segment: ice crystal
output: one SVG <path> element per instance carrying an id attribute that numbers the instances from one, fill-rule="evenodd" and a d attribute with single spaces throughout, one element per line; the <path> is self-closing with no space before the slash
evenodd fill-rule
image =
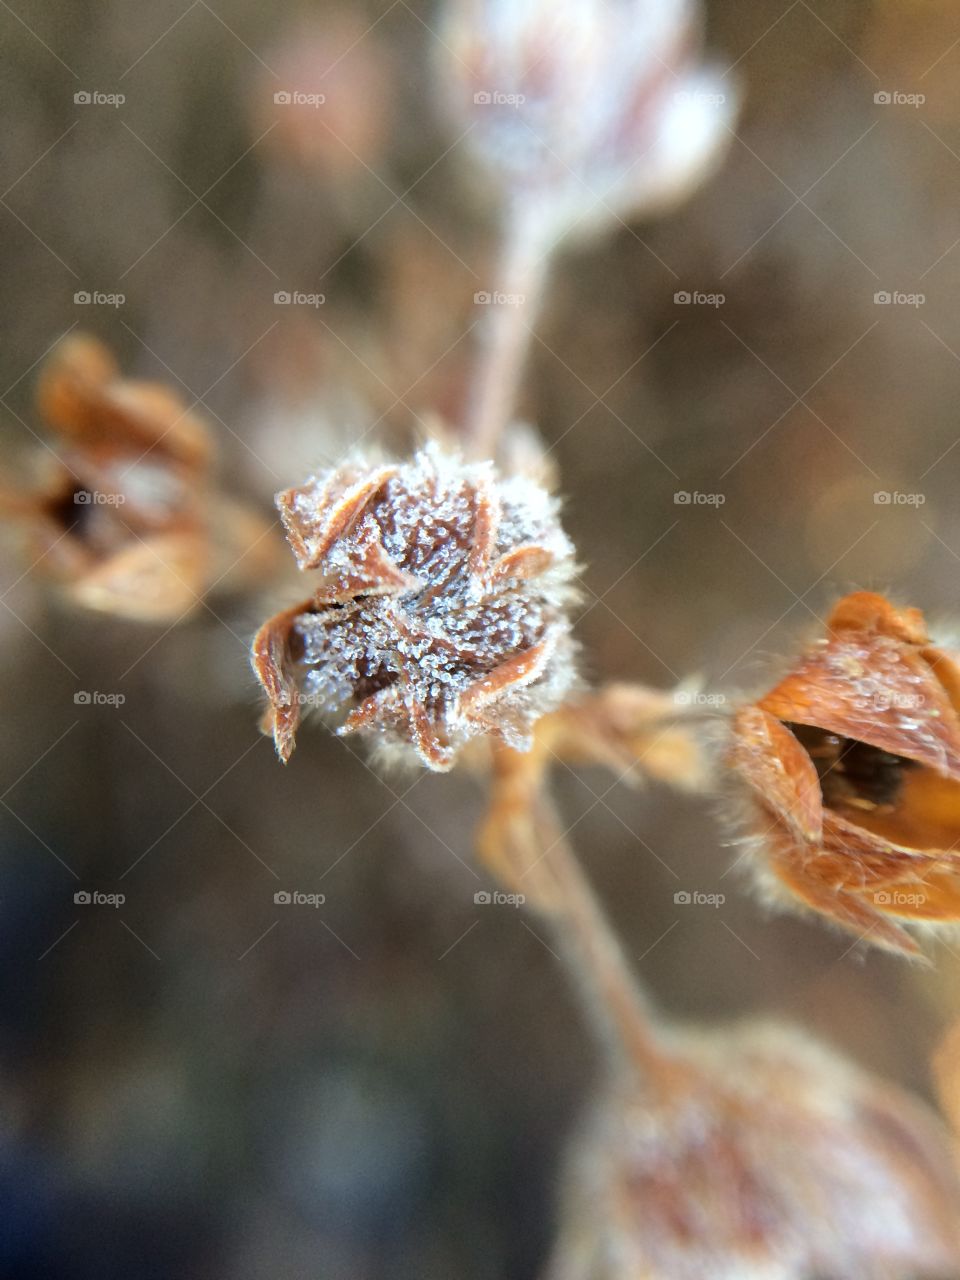
<path id="1" fill-rule="evenodd" d="M 253 666 L 271 702 L 267 720 L 282 759 L 290 757 L 303 704 L 334 714 L 350 711 L 339 732 L 370 731 L 383 741 L 412 746 L 429 768 L 448 769 L 466 739 L 489 732 L 516 749 L 528 750 L 534 720 L 559 704 L 573 682 L 572 646 L 566 610 L 572 598 L 573 547 L 558 524 L 555 500 L 525 477 L 500 478 L 490 463 L 468 464 L 436 445 L 427 445 L 409 463 L 376 467 L 353 461 L 278 495 L 277 504 L 301 570 L 319 570 L 322 579 L 310 600 L 267 621 L 254 642 Z"/>

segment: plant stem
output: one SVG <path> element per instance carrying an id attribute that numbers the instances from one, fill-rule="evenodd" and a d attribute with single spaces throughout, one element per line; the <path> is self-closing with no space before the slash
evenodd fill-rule
<path id="1" fill-rule="evenodd" d="M 495 291 L 491 296 L 482 328 L 481 348 L 471 383 L 464 435 L 466 452 L 474 459 L 494 458 L 500 436 L 513 417 L 520 384 L 535 323 L 542 303 L 552 250 L 544 235 L 542 222 L 535 214 L 514 205 L 507 216 Z M 523 300 L 509 303 L 502 301 L 505 295 Z"/>

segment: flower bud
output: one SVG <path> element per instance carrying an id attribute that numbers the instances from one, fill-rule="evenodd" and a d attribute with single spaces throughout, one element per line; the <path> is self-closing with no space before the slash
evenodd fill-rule
<path id="1" fill-rule="evenodd" d="M 469 130 L 469 138 L 502 184 L 507 199 L 538 210 L 549 238 L 614 222 L 619 218 L 680 200 L 724 151 L 735 106 L 733 86 L 695 64 L 697 13 L 685 0 L 453 0 L 442 35 L 443 75 L 451 102 Z"/>
<path id="2" fill-rule="evenodd" d="M 555 500 L 525 477 L 499 478 L 490 463 L 470 464 L 430 443 L 405 464 L 382 465 L 353 461 L 278 495 L 277 504 L 300 569 L 320 574 L 312 598 L 268 620 L 254 640 L 253 667 L 270 700 L 267 722 L 282 760 L 291 754 L 302 705 L 312 705 L 333 714 L 348 712 L 338 732 L 364 731 L 384 744 L 412 748 L 427 767 L 446 771 L 467 739 L 487 732 L 518 750 L 529 749 L 533 722 L 559 704 L 575 679 L 567 607 L 572 601 L 573 548 L 558 524 Z"/>
<path id="3" fill-rule="evenodd" d="M 960 1191 L 946 1133 L 932 1114 L 903 1090 L 874 1079 L 800 1033 L 784 1027 L 750 1024 L 732 1032 L 675 1036 L 675 1089 L 648 1090 L 622 1085 L 603 1095 L 573 1149 L 557 1247 L 545 1280 L 809 1280 L 816 1275 L 839 1280 L 890 1280 L 955 1276 L 960 1266 Z"/>
<path id="4" fill-rule="evenodd" d="M 779 897 L 802 903 L 871 942 L 900 952 L 917 953 L 917 942 L 904 927 L 960 920 L 960 668 L 952 654 L 929 642 L 922 614 L 916 609 L 898 609 L 880 596 L 860 591 L 839 601 L 829 619 L 826 637 L 806 651 L 786 678 L 735 717 L 732 762 L 753 796 L 749 830 L 762 878 Z"/>

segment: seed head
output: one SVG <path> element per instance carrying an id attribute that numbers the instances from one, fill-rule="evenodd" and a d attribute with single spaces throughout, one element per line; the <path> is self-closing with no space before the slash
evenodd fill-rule
<path id="1" fill-rule="evenodd" d="M 781 682 L 735 717 L 732 763 L 750 788 L 754 803 L 750 827 L 763 879 L 782 897 L 802 903 L 875 944 L 914 954 L 919 946 L 903 926 L 960 921 L 960 669 L 954 655 L 930 642 L 921 612 L 897 608 L 880 596 L 861 591 L 839 601 L 828 621 L 826 637 L 810 648 Z"/>
<path id="2" fill-rule="evenodd" d="M 322 575 L 311 598 L 267 621 L 253 643 L 253 668 L 270 700 L 266 723 L 282 759 L 289 759 L 303 704 L 335 714 L 349 711 L 339 733 L 364 730 L 384 744 L 411 747 L 431 769 L 450 769 L 460 747 L 471 737 L 488 732 L 518 750 L 529 749 L 533 722 L 560 703 L 575 678 L 567 607 L 572 602 L 573 547 L 558 524 L 555 500 L 525 477 L 499 478 L 490 463 L 468 464 L 431 443 L 404 464 L 378 466 L 355 460 L 278 495 L 277 504 L 300 569 Z"/>
<path id="3" fill-rule="evenodd" d="M 933 1114 L 905 1091 L 871 1077 L 798 1031 L 774 1025 L 750 1024 L 734 1031 L 676 1035 L 676 1088 L 656 1093 L 635 1086 L 612 1087 L 601 1099 L 573 1151 L 558 1244 L 545 1280 L 809 1280 L 904 1280 L 908 1277 L 954 1277 L 960 1266 L 960 1194 L 948 1136 Z"/>

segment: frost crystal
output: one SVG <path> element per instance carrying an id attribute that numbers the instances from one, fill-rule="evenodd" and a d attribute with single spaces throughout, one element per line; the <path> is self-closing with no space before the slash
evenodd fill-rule
<path id="1" fill-rule="evenodd" d="M 323 574 L 313 598 L 268 620 L 254 640 L 253 667 L 271 702 L 266 722 L 283 760 L 289 758 L 304 703 L 334 714 L 350 710 L 339 731 L 368 730 L 388 742 L 412 746 L 429 768 L 447 770 L 467 738 L 490 732 L 515 749 L 528 750 L 532 725 L 540 715 L 558 706 L 574 677 L 567 607 L 572 600 L 573 548 L 558 524 L 555 500 L 525 477 L 498 478 L 491 463 L 468 464 L 430 444 L 406 464 L 372 467 L 355 461 L 278 495 L 277 503 L 300 568 Z"/>

